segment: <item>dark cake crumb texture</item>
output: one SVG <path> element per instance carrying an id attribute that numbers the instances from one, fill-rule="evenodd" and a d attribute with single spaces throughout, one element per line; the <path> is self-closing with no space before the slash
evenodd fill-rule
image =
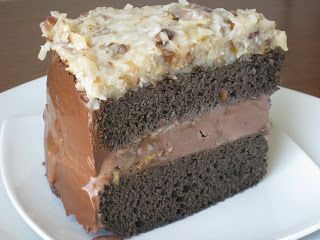
<path id="1" fill-rule="evenodd" d="M 132 236 L 175 221 L 183 218 L 220 201 L 256 184 L 266 173 L 266 165 L 267 142 L 262 134 L 259 134 L 239 139 L 211 150 L 207 150 L 186 156 L 162 166 L 148 169 L 131 176 L 121 178 L 118 185 L 106 185 L 100 193 L 100 214 L 102 222 L 107 230 L 124 237 Z"/>

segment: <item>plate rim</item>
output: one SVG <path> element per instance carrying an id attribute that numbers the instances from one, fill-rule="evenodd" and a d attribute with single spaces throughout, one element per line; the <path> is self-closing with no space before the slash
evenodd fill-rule
<path id="1" fill-rule="evenodd" d="M 19 204 L 17 199 L 13 193 L 10 189 L 8 180 L 6 171 L 5 170 L 5 165 L 3 144 L 2 144 L 4 137 L 5 128 L 7 124 L 8 120 L 11 118 L 10 116 L 4 120 L 1 126 L 0 137 L 0 168 L 2 180 L 5 190 L 10 201 L 22 219 L 26 222 L 28 226 L 32 229 L 42 238 L 46 240 L 54 240 L 33 221 L 23 209 L 21 205 Z"/>

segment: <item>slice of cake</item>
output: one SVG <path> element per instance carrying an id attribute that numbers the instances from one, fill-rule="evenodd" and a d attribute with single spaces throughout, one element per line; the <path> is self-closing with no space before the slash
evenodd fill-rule
<path id="1" fill-rule="evenodd" d="M 222 9 L 210 9 L 183 1 L 176 3 L 138 8 L 128 4 L 122 9 L 103 7 L 97 8 L 75 19 L 69 19 L 66 14 L 52 12 L 50 17 L 40 25 L 46 41 L 39 54 L 40 59 L 44 58 L 47 51 L 52 50 L 52 62 L 49 66 L 47 88 L 47 103 L 45 111 L 45 145 L 47 177 L 53 192 L 61 198 L 68 215 L 73 214 L 88 232 L 103 228 L 122 236 L 135 235 L 186 217 L 258 183 L 266 173 L 268 142 L 271 127 L 268 118 L 270 96 L 277 88 L 279 73 L 287 49 L 285 33 L 276 29 L 276 25 L 254 10 L 229 11 Z"/>

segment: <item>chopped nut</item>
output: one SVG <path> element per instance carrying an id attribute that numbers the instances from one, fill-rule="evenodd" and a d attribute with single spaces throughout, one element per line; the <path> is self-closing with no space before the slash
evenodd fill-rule
<path id="1" fill-rule="evenodd" d="M 113 177 L 113 183 L 116 185 L 118 185 L 120 181 L 120 169 L 121 168 L 118 167 L 114 168 L 114 169 L 112 173 Z"/>
<path id="2" fill-rule="evenodd" d="M 162 40 L 160 36 L 160 33 L 158 33 L 155 37 L 155 41 L 158 47 L 159 47 L 158 44 L 161 44 L 162 46 Z"/>
<path id="3" fill-rule="evenodd" d="M 114 43 L 113 42 L 109 44 L 108 47 L 112 50 L 115 55 L 119 54 L 123 55 L 129 50 L 129 46 L 124 44 L 120 44 Z"/>
<path id="4" fill-rule="evenodd" d="M 173 30 L 166 29 L 162 29 L 155 37 L 156 46 L 160 48 L 163 48 L 164 46 L 168 41 L 173 39 L 175 35 L 175 32 L 171 31 Z"/>
<path id="5" fill-rule="evenodd" d="M 218 94 L 218 96 L 221 102 L 226 102 L 228 100 L 229 96 L 228 91 L 224 89 L 222 89 Z"/>
<path id="6" fill-rule="evenodd" d="M 57 19 L 55 17 L 51 16 L 50 16 L 46 19 L 46 23 L 51 27 L 55 25 L 57 21 Z"/>
<path id="7" fill-rule="evenodd" d="M 233 42 L 231 40 L 230 43 L 230 51 L 235 54 L 237 53 L 237 49 Z"/>
<path id="8" fill-rule="evenodd" d="M 138 162 L 136 167 L 137 167 L 138 170 L 140 170 L 145 166 L 149 164 L 156 156 L 157 158 L 157 154 L 151 154 L 153 155 L 149 155 L 145 157 Z"/>
<path id="9" fill-rule="evenodd" d="M 172 15 L 172 19 L 176 21 L 180 20 L 179 19 L 179 17 L 178 17 L 173 14 Z"/>
<path id="10" fill-rule="evenodd" d="M 136 168 L 139 170 L 141 170 L 144 165 L 144 163 L 145 162 L 141 161 L 136 164 Z"/>
<path id="11" fill-rule="evenodd" d="M 164 49 L 162 49 L 162 51 L 165 62 L 171 64 L 172 61 L 174 57 L 174 52 Z"/>
<path id="12" fill-rule="evenodd" d="M 125 54 L 129 49 L 130 48 L 126 45 L 123 44 L 119 45 L 118 52 L 118 53 L 123 54 Z"/>
<path id="13" fill-rule="evenodd" d="M 271 41 L 272 40 L 268 39 L 264 41 L 261 47 L 261 52 L 264 54 L 268 50 L 271 43 Z"/>
<path id="14" fill-rule="evenodd" d="M 234 29 L 235 23 L 234 23 L 230 20 L 229 19 L 225 21 L 229 26 L 229 29 L 232 31 Z"/>
<path id="15" fill-rule="evenodd" d="M 152 160 L 157 156 L 157 154 L 153 154 L 151 155 L 150 155 L 144 158 L 144 162 L 147 164 L 148 163 Z"/>
<path id="16" fill-rule="evenodd" d="M 56 18 L 52 16 L 48 17 L 45 21 L 40 24 L 40 26 L 42 30 L 42 32 L 46 33 L 47 34 L 46 37 L 48 41 L 53 41 L 52 29 L 56 23 L 57 22 L 57 18 Z"/>
<path id="17" fill-rule="evenodd" d="M 170 41 L 171 40 L 174 38 L 175 34 L 175 32 L 169 29 L 165 28 L 166 29 L 162 29 L 161 31 L 166 33 Z"/>
<path id="18" fill-rule="evenodd" d="M 259 30 L 254 32 L 253 32 L 248 35 L 248 39 L 252 39 L 259 34 Z"/>
<path id="19" fill-rule="evenodd" d="M 174 21 L 175 20 L 178 21 L 180 19 L 187 16 L 188 14 L 189 13 L 185 10 L 177 8 L 178 9 L 174 9 L 171 13 Z"/>

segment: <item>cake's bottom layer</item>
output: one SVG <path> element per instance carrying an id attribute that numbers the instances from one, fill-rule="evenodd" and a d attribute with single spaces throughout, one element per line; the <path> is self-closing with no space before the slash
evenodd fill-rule
<path id="1" fill-rule="evenodd" d="M 255 184 L 263 177 L 266 172 L 266 157 L 268 145 L 262 133 L 239 139 L 210 150 L 203 151 L 183 157 L 177 160 L 158 167 L 147 169 L 135 175 L 122 178 L 117 185 L 106 185 L 103 190 L 99 192 L 100 202 L 100 215 L 102 223 L 107 230 L 122 236 L 132 236 L 172 222 L 192 214 L 196 212 L 235 194 Z"/>

